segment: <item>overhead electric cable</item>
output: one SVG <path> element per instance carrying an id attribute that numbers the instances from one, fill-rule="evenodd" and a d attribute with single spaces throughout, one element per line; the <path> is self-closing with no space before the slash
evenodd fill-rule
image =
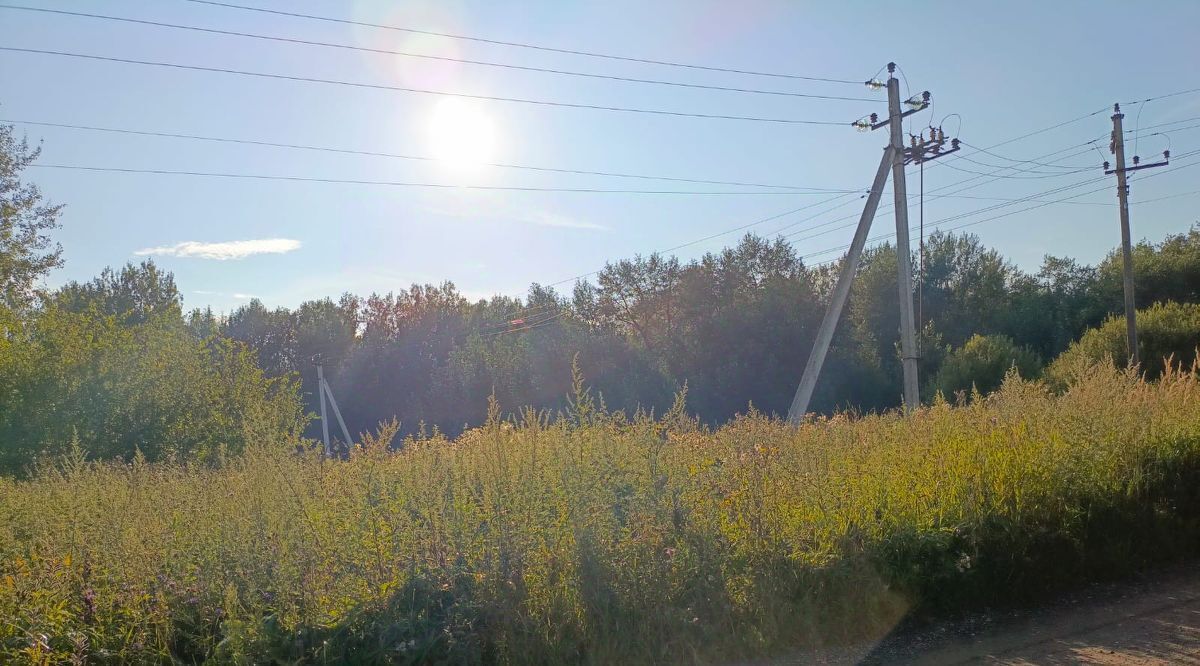
<path id="1" fill-rule="evenodd" d="M 618 189 L 503 186 L 352 179 L 203 171 L 131 168 L 49 163 L 37 163 L 29 166 L 39 168 L 131 174 L 144 174 L 282 181 L 426 188 L 496 191 L 632 194 L 667 195 L 741 196 L 770 195 L 824 195 L 830 192 L 812 191 L 698 191 L 676 190 L 622 190 Z"/>
<path id="2" fill-rule="evenodd" d="M 6 123 L 118 134 L 202 141 L 353 155 L 433 162 L 437 162 L 439 158 L 394 153 L 277 142 L 165 132 L 150 131 L 12 119 L 0 119 L 0 123 Z M 503 163 L 487 163 L 482 166 L 555 173 L 633 179 L 654 180 L 700 184 L 753 187 L 789 190 L 800 190 L 826 193 L 849 192 L 853 190 L 808 187 L 721 180 L 713 180 L 585 170 L 544 167 Z"/>
<path id="3" fill-rule="evenodd" d="M 507 41 L 398 26 L 269 9 L 210 0 L 183 0 L 198 4 L 326 22 L 382 29 L 504 46 L 611 60 L 697 70 L 768 77 L 856 85 L 862 85 L 862 81 L 784 73 L 767 72 L 733 68 L 711 66 L 617 55 L 554 47 L 521 42 Z"/>
<path id="4" fill-rule="evenodd" d="M 566 102 L 462 93 L 311 77 L 259 72 L 226 68 L 112 57 L 53 50 L 0 46 L 0 51 L 56 56 L 117 63 L 224 74 L 307 83 L 313 83 L 367 89 L 443 96 L 555 107 L 694 118 L 786 124 L 845 126 L 847 122 L 839 121 L 813 120 L 700 113 Z"/>
<path id="5" fill-rule="evenodd" d="M 330 42 L 310 40 L 147 20 L 100 14 L 4 4 L 0 4 L 0 9 L 17 10 L 104 20 L 162 28 L 181 30 L 291 44 L 439 61 L 524 71 L 634 83 L 718 91 L 829 100 L 884 103 L 882 99 L 875 98 L 826 95 L 776 90 L 768 90 L 619 76 L 458 58 L 366 47 Z"/>

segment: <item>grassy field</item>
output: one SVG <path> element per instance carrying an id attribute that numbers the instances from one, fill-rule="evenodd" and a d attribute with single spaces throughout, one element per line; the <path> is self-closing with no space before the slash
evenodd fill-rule
<path id="1" fill-rule="evenodd" d="M 1053 396 L 1039 384 L 1010 379 L 998 393 L 964 406 L 935 405 L 908 419 L 894 414 L 816 420 L 797 428 L 754 414 L 712 431 L 699 427 L 678 409 L 657 419 L 607 413 L 581 390 L 569 415 L 499 418 L 450 442 L 436 435 L 409 442 L 397 453 L 372 440 L 347 462 L 324 462 L 285 443 L 269 443 L 219 466 L 60 463 L 25 481 L 0 480 L 0 662 L 410 663 L 721 662 L 880 636 L 906 615 L 1022 601 L 1084 580 L 1114 576 L 1154 562 L 1200 552 L 1200 383 L 1193 372 L 1173 372 L 1153 384 L 1106 366 L 1082 374 L 1065 394 Z"/>

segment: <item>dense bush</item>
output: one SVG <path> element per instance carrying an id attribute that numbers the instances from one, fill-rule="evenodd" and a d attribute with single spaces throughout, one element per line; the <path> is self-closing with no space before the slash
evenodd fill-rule
<path id="1" fill-rule="evenodd" d="M 294 438 L 305 422 L 295 384 L 287 378 L 266 378 L 255 363 L 254 354 L 239 343 L 220 338 L 198 339 L 190 334 L 177 317 L 155 315 L 133 324 L 96 311 L 74 312 L 51 305 L 22 327 L 21 337 L 0 342 L 0 372 L 5 376 L 0 392 L 0 473 L 24 473 L 35 457 L 81 448 L 89 457 L 130 459 L 139 453 L 149 460 L 211 458 L 223 451 L 238 452 L 252 439 L 264 437 Z"/>
<path id="2" fill-rule="evenodd" d="M 1195 359 L 1200 342 L 1200 304 L 1167 302 L 1155 304 L 1137 312 L 1138 344 L 1142 371 L 1151 379 L 1163 373 L 1165 359 L 1171 358 L 1184 367 L 1189 367 Z M 1110 361 L 1124 368 L 1129 359 L 1126 324 L 1123 316 L 1112 316 L 1099 327 L 1088 331 L 1053 362 L 1046 372 L 1052 381 L 1060 385 L 1067 383 L 1074 372 L 1100 361 Z"/>
<path id="3" fill-rule="evenodd" d="M 1008 373 L 1014 369 L 1022 378 L 1035 378 L 1041 371 L 1041 361 L 1035 353 L 1028 349 L 1017 346 L 1010 338 L 1000 335 L 974 335 L 959 348 L 953 349 L 945 356 L 938 371 L 931 381 L 925 393 L 931 397 L 938 393 L 949 399 L 962 392 L 973 392 L 988 393 L 999 387 Z"/>
<path id="4" fill-rule="evenodd" d="M 778 654 L 797 646 L 881 637 L 908 612 L 984 605 L 1028 597 L 1085 579 L 1107 576 L 1200 548 L 1200 378 L 1173 371 L 1154 384 L 1107 365 L 1091 369 L 1061 395 L 1013 378 L 996 393 L 965 406 L 935 405 L 906 418 L 898 414 L 813 420 L 798 428 L 754 414 L 710 432 L 674 410 L 658 421 L 609 415 L 581 391 L 563 419 L 530 413 L 513 422 L 496 417 L 456 439 L 411 439 L 397 452 L 372 439 L 346 462 L 332 463 L 265 443 L 223 466 L 66 462 L 27 481 L 0 481 L 0 661 L 299 663 L 562 663 L 728 662 Z"/>

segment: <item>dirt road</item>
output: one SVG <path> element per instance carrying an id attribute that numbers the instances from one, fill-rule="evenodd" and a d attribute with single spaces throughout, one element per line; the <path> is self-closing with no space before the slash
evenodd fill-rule
<path id="1" fill-rule="evenodd" d="M 1200 664 L 1200 564 L 1175 568 L 1121 584 L 1094 586 L 1036 611 L 992 617 L 983 615 L 953 624 L 910 635 L 889 638 L 860 656 L 862 663 L 959 664 L 1135 664 Z"/>
<path id="2" fill-rule="evenodd" d="M 875 643 L 800 653 L 768 664 L 819 664 L 833 666 L 856 664 L 883 664 L 948 665 L 974 664 L 1023 666 L 1033 664 L 1065 665 L 1070 664 L 1111 665 L 1200 664 L 1200 561 L 1151 573 L 1119 583 L 1093 585 L 1032 610 L 980 613 L 957 621 L 897 631 Z"/>

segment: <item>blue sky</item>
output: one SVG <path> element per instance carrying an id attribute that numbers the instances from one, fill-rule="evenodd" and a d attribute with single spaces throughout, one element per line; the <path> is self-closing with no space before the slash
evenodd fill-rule
<path id="1" fill-rule="evenodd" d="M 67 265 L 50 278 L 54 285 L 149 255 L 175 274 L 187 306 L 229 311 L 253 295 L 274 306 L 350 292 L 387 292 L 417 282 L 452 280 L 470 297 L 523 293 L 530 282 L 551 283 L 599 268 L 607 261 L 668 248 L 829 197 L 788 193 L 706 196 L 477 191 L 32 169 L 28 174 L 54 201 L 68 204 L 59 233 Z M 891 59 L 898 62 L 912 91 L 932 90 L 935 106 L 914 118 L 917 127 L 938 121 L 973 146 L 989 146 L 1111 105 L 1200 86 L 1200 45 L 1187 33 L 1200 23 L 1200 2 L 1027 2 L 985 3 L 637 2 L 357 2 L 244 0 L 247 5 L 510 41 L 733 68 L 864 81 Z M 1 46 L 52 50 L 475 94 L 715 114 L 845 121 L 883 109 L 884 94 L 859 86 L 708 72 L 613 61 L 242 11 L 173 0 L 26 0 L 32 6 L 538 67 L 716 85 L 880 99 L 880 103 L 818 100 L 607 81 L 269 42 L 42 13 L 0 10 Z M 0 51 L 0 118 L 422 155 L 431 155 L 430 125 L 441 96 L 262 79 Z M 886 136 L 847 128 L 672 117 L 479 101 L 471 107 L 495 129 L 494 161 L 548 167 L 842 189 L 867 188 Z M 30 138 L 44 140 L 43 163 L 351 179 L 536 187 L 745 191 L 741 188 L 452 166 L 428 162 L 22 126 Z M 1120 240 L 1112 188 L 1074 200 L 1107 205 L 1053 205 L 971 227 L 986 242 L 1029 269 L 1048 253 L 1094 262 Z M 1003 157 L 1027 159 L 1094 139 L 1106 149 L 1109 113 L 996 148 Z M 1134 237 L 1156 240 L 1200 220 L 1195 195 L 1133 206 Z M 1058 176 L 996 179 L 963 194 L 1013 199 L 1100 175 L 1096 150 L 1061 161 L 1097 169 Z M 1126 108 L 1128 128 L 1200 117 L 1199 92 Z M 1173 172 L 1133 183 L 1134 202 L 1197 189 L 1200 169 Z M 926 199 L 926 224 L 997 203 L 963 199 Z M 795 244 L 806 255 L 847 243 L 854 230 L 825 227 Z M 926 173 L 927 192 L 971 176 L 931 164 Z M 1177 155 L 1200 147 L 1200 127 L 1170 133 L 1170 148 Z M 732 233 L 678 251 L 686 259 L 719 248 L 740 236 Z M 856 211 L 856 203 L 786 229 L 789 234 Z M 1161 136 L 1141 138 L 1137 151 L 1148 159 L 1168 145 Z M 823 208 L 751 228 L 766 235 Z M 876 235 L 894 229 L 890 211 L 876 219 Z M 969 155 L 982 163 L 1011 164 L 998 156 Z M 947 159 L 953 166 L 985 172 L 991 168 Z M 1024 208 L 1020 204 L 958 223 Z M 1025 177 L 1056 170 L 1033 166 Z"/>

